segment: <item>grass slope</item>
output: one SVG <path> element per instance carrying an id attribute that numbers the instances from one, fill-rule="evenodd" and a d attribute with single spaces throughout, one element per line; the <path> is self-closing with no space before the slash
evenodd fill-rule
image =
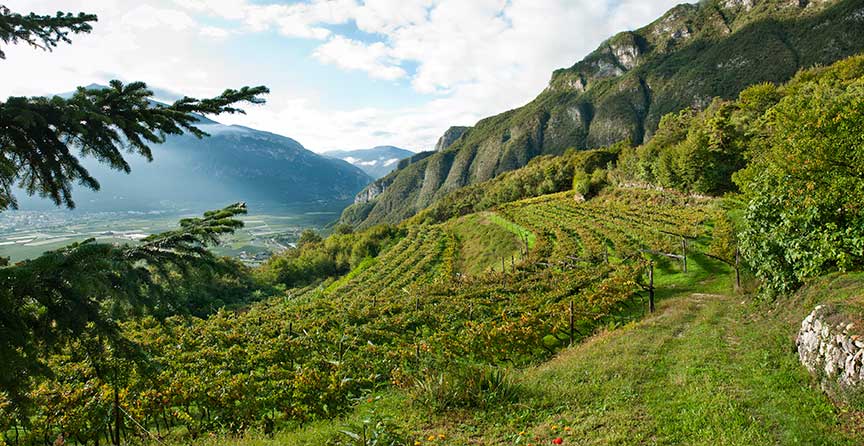
<path id="1" fill-rule="evenodd" d="M 477 275 L 492 270 L 501 271 L 501 259 L 506 259 L 508 266 L 512 258 L 521 258 L 520 248 L 521 242 L 516 233 L 511 232 L 511 228 L 501 223 L 507 223 L 512 224 L 494 214 L 488 213 L 471 214 L 453 221 L 450 225 L 459 242 L 459 253 L 457 265 L 457 270 L 463 274 Z"/>

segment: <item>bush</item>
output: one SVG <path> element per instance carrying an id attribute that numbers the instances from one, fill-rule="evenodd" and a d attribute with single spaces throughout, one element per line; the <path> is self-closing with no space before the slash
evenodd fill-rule
<path id="1" fill-rule="evenodd" d="M 748 198 L 741 240 L 742 251 L 757 276 L 762 280 L 763 289 L 768 295 L 787 294 L 807 279 L 835 270 L 842 271 L 864 267 L 864 166 L 864 146 L 861 139 L 861 130 L 864 126 L 864 56 L 842 62 L 802 85 L 788 87 L 790 93 L 764 115 L 760 134 L 750 156 L 753 160 L 747 168 L 734 177 Z"/>

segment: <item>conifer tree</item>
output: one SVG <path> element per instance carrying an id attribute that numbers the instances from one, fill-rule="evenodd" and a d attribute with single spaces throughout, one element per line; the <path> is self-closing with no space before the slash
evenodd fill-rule
<path id="1" fill-rule="evenodd" d="M 118 326 L 123 319 L 138 314 L 169 314 L 183 312 L 182 304 L 171 293 L 171 282 L 191 271 L 214 270 L 226 267 L 206 247 L 219 242 L 219 238 L 243 226 L 235 217 L 246 212 L 245 204 L 238 203 L 217 211 L 206 212 L 202 218 L 183 219 L 176 230 L 151 236 L 136 245 L 116 245 L 87 240 L 8 267 L 0 261 L 0 359 L 0 402 L 12 401 L 14 417 L 25 421 L 26 392 L 36 376 L 47 373 L 42 358 L 69 341 L 84 336 L 115 346 L 126 345 Z M 74 207 L 73 185 L 99 190 L 99 182 L 81 164 L 79 156 L 90 156 L 116 170 L 130 172 L 125 154 L 139 155 L 152 160 L 150 145 L 164 142 L 167 135 L 190 133 L 200 138 L 208 135 L 194 125 L 203 114 L 243 113 L 237 103 L 261 104 L 268 88 L 261 86 L 227 90 L 212 99 L 183 98 L 167 106 L 152 100 L 153 94 L 142 81 L 125 84 L 114 79 L 105 89 L 79 89 L 70 97 L 12 97 L 0 102 L 0 211 L 18 206 L 12 191 L 17 186 L 29 194 L 50 198 L 58 206 Z M 89 33 L 96 15 L 63 13 L 52 16 L 16 14 L 0 4 L 0 41 L 3 45 L 22 43 L 47 50 L 70 41 L 70 34 Z M 0 58 L 6 57 L 0 47 Z"/>

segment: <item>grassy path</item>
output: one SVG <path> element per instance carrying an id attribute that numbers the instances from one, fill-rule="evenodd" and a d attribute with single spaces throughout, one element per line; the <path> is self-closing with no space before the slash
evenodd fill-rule
<path id="1" fill-rule="evenodd" d="M 851 438 L 839 427 L 837 411 L 820 393 L 812 388 L 810 379 L 797 362 L 793 350 L 792 329 L 779 317 L 758 316 L 738 299 L 723 295 L 692 294 L 663 301 L 656 315 L 636 324 L 601 335 L 564 353 L 554 360 L 526 374 L 524 384 L 533 395 L 527 403 L 535 409 L 549 413 L 546 419 L 525 430 L 535 444 L 545 444 L 553 436 L 562 436 L 567 444 L 594 445 L 825 445 L 862 444 L 860 439 Z M 512 444 L 512 439 L 502 430 L 493 443 Z"/>

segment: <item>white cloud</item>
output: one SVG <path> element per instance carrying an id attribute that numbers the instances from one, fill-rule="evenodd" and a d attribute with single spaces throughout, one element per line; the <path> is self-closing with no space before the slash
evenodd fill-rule
<path id="1" fill-rule="evenodd" d="M 314 150 L 366 148 L 387 143 L 415 150 L 428 150 L 449 125 L 473 125 L 478 119 L 522 105 L 542 91 L 554 69 L 572 65 L 613 33 L 645 25 L 679 0 L 309 0 L 288 5 L 270 0 L 63 0 L 63 10 L 97 12 L 100 19 L 91 35 L 73 37 L 73 45 L 62 45 L 50 54 L 20 45 L 4 48 L 9 59 L 0 63 L 0 96 L 70 91 L 75 86 L 112 79 L 145 80 L 148 84 L 196 96 L 216 95 L 225 87 L 266 83 L 273 91 L 266 106 L 250 108 L 248 116 L 219 117 L 225 121 L 285 134 Z M 255 45 L 258 32 L 312 40 L 316 46 L 306 57 L 340 70 L 359 70 L 370 77 L 409 85 L 419 93 L 435 94 L 412 99 L 413 106 L 397 107 L 384 98 L 357 109 L 333 108 L 320 98 L 327 94 L 304 86 L 302 73 L 274 52 L 271 67 L 250 68 L 239 50 L 227 48 L 242 36 L 245 45 Z M 51 13 L 57 9 L 57 0 L 6 0 L 12 10 Z M 341 24 L 353 24 L 370 35 L 361 42 L 356 36 L 343 35 Z M 279 44 L 292 45 L 294 40 L 285 39 Z"/>
<path id="2" fill-rule="evenodd" d="M 144 4 L 138 6 L 122 16 L 121 23 L 127 27 L 139 29 L 151 29 L 166 25 L 169 30 L 176 31 L 183 31 L 195 27 L 197 24 L 195 20 L 184 12 L 172 9 L 162 8 L 156 8 L 152 6 Z"/>
<path id="3" fill-rule="evenodd" d="M 259 32 L 274 29 L 284 36 L 289 37 L 324 40 L 332 33 L 321 24 L 343 24 L 351 18 L 351 13 L 356 7 L 355 0 L 317 0 L 310 2 L 301 2 L 287 5 L 283 4 L 262 5 L 240 0 L 174 0 L 177 6 L 199 13 L 240 22 L 246 31 Z"/>
<path id="4" fill-rule="evenodd" d="M 203 36 L 219 40 L 223 40 L 229 37 L 232 33 L 230 30 L 223 28 L 211 26 L 204 26 L 199 29 L 199 33 Z"/>
<path id="5" fill-rule="evenodd" d="M 404 77 L 407 73 L 400 67 L 395 59 L 388 55 L 389 51 L 385 44 L 378 42 L 368 45 L 358 41 L 339 36 L 335 36 L 314 51 L 313 57 L 323 63 L 332 64 L 344 69 L 366 71 L 372 78 L 392 80 Z"/>
<path id="6" fill-rule="evenodd" d="M 359 29 L 369 33 L 386 34 L 391 33 L 402 27 L 423 23 L 427 19 L 429 8 L 434 4 L 434 0 L 367 0 L 355 9 L 353 16 Z"/>

